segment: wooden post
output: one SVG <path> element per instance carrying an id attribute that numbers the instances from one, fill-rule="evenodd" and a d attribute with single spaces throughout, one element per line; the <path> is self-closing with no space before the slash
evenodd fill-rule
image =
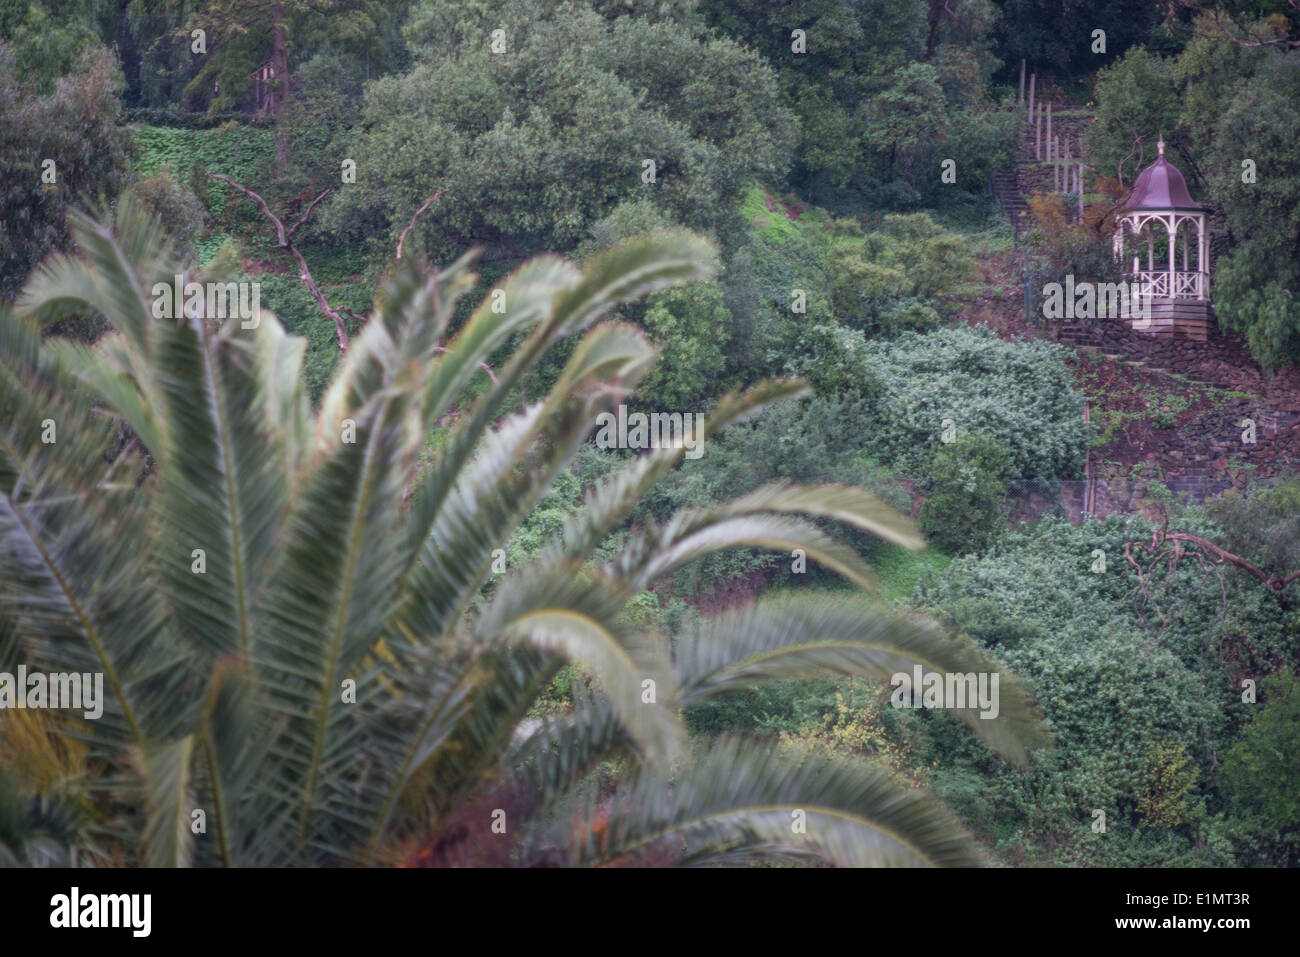
<path id="1" fill-rule="evenodd" d="M 1036 103 L 1035 94 L 1036 74 L 1031 74 L 1030 78 L 1029 93 L 1029 100 L 1028 113 L 1031 123 L 1035 115 L 1035 109 Z"/>
<path id="2" fill-rule="evenodd" d="M 1049 101 L 1046 106 L 1046 134 L 1048 145 L 1048 154 L 1047 158 L 1049 162 L 1053 162 L 1057 155 L 1053 151 L 1052 114 L 1052 103 Z"/>
<path id="3" fill-rule="evenodd" d="M 1042 114 L 1041 105 L 1035 119 L 1035 160 L 1039 162 L 1042 158 Z"/>
<path id="4" fill-rule="evenodd" d="M 1024 108 L 1025 102 L 1026 61 L 1023 57 L 1020 65 L 1019 86 L 1019 90 L 1017 103 L 1019 108 Z"/>
<path id="5" fill-rule="evenodd" d="M 1062 191 L 1061 187 L 1060 166 L 1055 163 L 1051 163 L 1053 174 L 1053 193 L 1061 193 Z M 1050 158 L 1050 140 L 1049 142 L 1049 160 Z"/>

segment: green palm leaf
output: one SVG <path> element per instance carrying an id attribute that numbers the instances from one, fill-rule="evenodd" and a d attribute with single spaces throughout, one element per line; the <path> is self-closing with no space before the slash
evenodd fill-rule
<path id="1" fill-rule="evenodd" d="M 933 796 L 907 785 L 884 767 L 857 759 L 831 758 L 806 749 L 781 751 L 760 743 L 725 738 L 712 743 L 707 753 L 671 782 L 658 775 L 639 773 L 602 809 L 589 806 L 573 863 L 606 863 L 636 855 L 660 854 L 687 864 L 711 864 L 723 859 L 732 863 L 755 857 L 811 858 L 839 866 L 975 866 L 986 863 L 967 832 Z"/>
<path id="2" fill-rule="evenodd" d="M 976 702 L 951 710 L 992 749 L 1017 765 L 1027 765 L 1029 749 L 1051 744 L 1041 717 L 1024 685 L 969 639 L 948 632 L 937 623 L 881 607 L 861 597 L 818 597 L 766 601 L 705 620 L 694 634 L 677 643 L 675 662 L 684 705 L 696 704 L 739 689 L 774 680 L 809 677 L 828 672 L 886 680 L 903 674 L 910 689 L 916 665 L 941 674 L 999 674 L 997 717 L 985 718 Z"/>

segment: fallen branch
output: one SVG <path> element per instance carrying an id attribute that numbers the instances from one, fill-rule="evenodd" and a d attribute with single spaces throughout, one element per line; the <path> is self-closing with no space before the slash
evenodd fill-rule
<path id="1" fill-rule="evenodd" d="M 1162 530 L 1157 530 L 1153 538 L 1153 548 L 1163 541 L 1184 542 L 1194 544 L 1218 558 L 1222 562 L 1231 564 L 1249 573 L 1272 590 L 1279 592 L 1292 582 L 1300 579 L 1300 570 L 1285 576 L 1278 574 L 1270 575 L 1250 562 L 1198 536 L 1183 532 L 1166 533 Z"/>
<path id="2" fill-rule="evenodd" d="M 264 199 L 257 193 L 222 174 L 207 173 L 207 177 L 224 182 L 253 200 L 277 230 L 277 247 L 286 251 L 293 257 L 299 268 L 299 277 L 320 308 L 335 325 L 340 349 L 345 352 L 350 344 L 344 321 L 340 313 L 329 304 L 314 279 L 304 257 L 292 242 L 292 237 L 305 222 L 315 207 L 333 188 L 327 189 L 313 200 L 299 219 L 290 229 L 286 230 L 282 220 L 273 213 Z"/>

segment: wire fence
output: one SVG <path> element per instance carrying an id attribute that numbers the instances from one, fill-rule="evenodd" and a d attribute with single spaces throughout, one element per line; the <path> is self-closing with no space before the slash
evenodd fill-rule
<path id="1" fill-rule="evenodd" d="M 1243 494 L 1255 487 L 1275 484 L 1276 478 L 1255 478 L 1245 469 L 1226 471 L 1210 476 L 1190 476 L 1164 480 L 1135 478 L 1124 479 L 1058 480 L 1028 479 L 1013 480 L 1009 483 L 1006 501 L 1008 518 L 1012 522 L 1033 521 L 1046 516 L 1053 516 L 1077 524 L 1088 514 L 1101 518 L 1114 514 L 1143 514 L 1155 519 L 1170 495 L 1178 502 L 1201 503 L 1233 490 Z"/>

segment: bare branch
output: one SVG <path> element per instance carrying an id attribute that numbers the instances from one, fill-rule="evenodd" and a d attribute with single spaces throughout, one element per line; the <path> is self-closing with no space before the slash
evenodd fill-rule
<path id="1" fill-rule="evenodd" d="M 418 209 L 412 217 L 409 224 L 401 233 L 398 240 L 396 248 L 396 259 L 400 260 L 402 256 L 404 241 L 407 235 L 414 227 L 420 215 L 424 213 L 431 205 L 445 194 L 448 191 L 444 189 L 436 192 Z"/>
<path id="2" fill-rule="evenodd" d="M 222 174 L 206 173 L 208 177 L 224 182 L 254 200 L 264 214 L 274 225 L 277 233 L 278 245 L 281 249 L 287 246 L 288 240 L 282 221 L 272 212 L 264 199 L 257 193 L 245 187 Z"/>
<path id="3" fill-rule="evenodd" d="M 310 203 L 298 221 L 287 233 L 287 237 L 290 241 L 298 229 L 307 221 L 316 205 L 327 195 L 332 191 L 332 186 L 323 192 Z"/>
<path id="4" fill-rule="evenodd" d="M 208 177 L 224 182 L 253 200 L 275 227 L 278 239 L 277 248 L 283 249 L 293 257 L 299 268 L 299 277 L 319 307 L 335 325 L 340 350 L 346 352 L 350 341 L 341 314 L 329 304 L 314 279 L 304 257 L 292 242 L 292 236 L 306 220 L 316 205 L 329 193 L 329 189 L 313 200 L 297 223 L 287 232 L 281 219 L 272 212 L 262 196 L 222 174 L 207 173 Z"/>
<path id="5" fill-rule="evenodd" d="M 1163 529 L 1156 529 L 1150 545 L 1141 546 L 1151 553 L 1157 553 L 1166 542 L 1173 543 L 1173 555 L 1178 556 L 1186 554 L 1201 556 L 1194 552 L 1183 552 L 1182 543 L 1193 544 L 1215 558 L 1219 564 L 1230 564 L 1243 570 L 1274 591 L 1280 592 L 1291 583 L 1300 579 L 1300 570 L 1287 575 L 1275 574 L 1271 575 L 1247 560 L 1224 549 L 1204 538 L 1185 532 L 1167 532 Z M 1131 564 L 1137 567 L 1130 555 L 1130 546 L 1134 543 L 1126 543 L 1125 554 Z M 1139 568 L 1139 582 L 1142 583 L 1142 572 Z"/>

